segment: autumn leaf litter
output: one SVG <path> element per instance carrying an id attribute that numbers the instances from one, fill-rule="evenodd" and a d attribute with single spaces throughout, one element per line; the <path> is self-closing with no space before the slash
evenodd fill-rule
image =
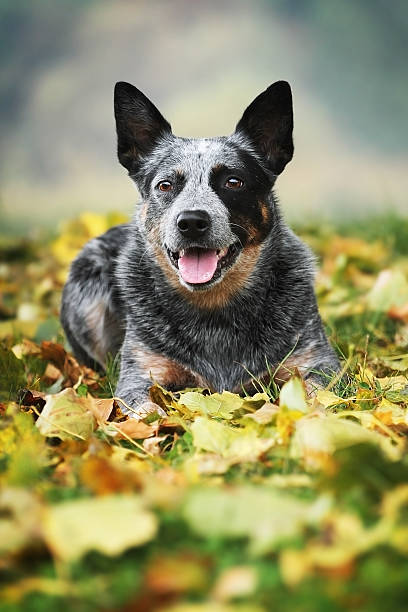
<path id="1" fill-rule="evenodd" d="M 373 564 L 408 568 L 408 532 L 405 521 L 408 502 L 406 439 L 408 428 L 408 259 L 401 254 L 394 258 L 391 246 L 354 237 L 313 235 L 306 236 L 323 258 L 317 288 L 321 311 L 344 362 L 343 378 L 328 379 L 326 387 L 308 398 L 303 381 L 295 374 L 281 389 L 280 396 L 254 382 L 254 397 L 240 397 L 227 391 L 214 395 L 203 389 L 171 394 L 152 381 L 151 398 L 162 410 L 137 421 L 123 414 L 120 398 L 114 398 L 114 365 L 106 377 L 80 365 L 64 346 L 56 320 L 58 304 L 54 294 L 61 290 L 69 260 L 91 234 L 95 218 L 101 230 L 117 220 L 86 215 L 66 227 L 48 249 L 53 255 L 45 265 L 42 250 L 37 252 L 39 268 L 27 273 L 26 284 L 35 286 L 44 275 L 50 282 L 32 298 L 31 318 L 18 308 L 20 293 L 10 280 L 23 274 L 21 261 L 10 261 L 2 271 L 0 291 L 5 297 L 3 310 L 8 316 L 0 327 L 0 555 L 1 597 L 9 611 L 39 593 L 45 607 L 53 599 L 83 601 L 91 609 L 133 602 L 134 610 L 215 611 L 270 610 L 266 597 L 285 596 L 289 605 L 315 584 L 314 596 L 333 605 L 349 603 L 348 580 L 362 594 L 354 609 L 374 609 L 361 572 Z M 137 572 L 134 585 L 123 586 L 125 569 L 107 572 L 90 568 L 90 559 L 99 554 Z M 85 595 L 85 579 L 74 578 L 76 566 L 84 568 L 89 580 L 100 580 L 98 595 Z M 43 574 L 24 560 L 37 558 L 53 569 Z M 123 599 L 112 596 L 114 579 L 122 585 Z"/>

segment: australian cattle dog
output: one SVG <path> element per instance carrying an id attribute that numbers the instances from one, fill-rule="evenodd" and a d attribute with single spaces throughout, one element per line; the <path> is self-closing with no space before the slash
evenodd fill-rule
<path id="1" fill-rule="evenodd" d="M 112 228 L 103 235 L 90 241 L 74 261 L 63 294 L 61 318 L 69 342 L 76 357 L 85 364 L 105 368 L 108 355 L 120 354 L 120 375 L 116 393 L 129 407 L 129 412 L 136 417 L 152 409 L 148 392 L 153 380 L 173 391 L 193 386 L 216 391 L 251 392 L 251 375 L 267 384 L 272 371 L 279 382 L 287 379 L 294 369 L 301 373 L 309 390 L 324 383 L 340 364 L 326 337 L 318 311 L 314 291 L 314 258 L 308 248 L 283 221 L 273 189 L 276 179 L 293 156 L 293 118 L 291 88 L 287 82 L 279 81 L 270 86 L 248 106 L 231 136 L 193 139 L 174 136 L 170 125 L 148 98 L 131 84 L 120 82 L 115 87 L 115 109 L 119 161 L 126 169 L 143 197 L 131 222 Z"/>

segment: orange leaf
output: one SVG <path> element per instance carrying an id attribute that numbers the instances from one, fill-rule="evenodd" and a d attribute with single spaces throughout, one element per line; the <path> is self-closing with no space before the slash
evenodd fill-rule
<path id="1" fill-rule="evenodd" d="M 395 305 L 390 308 L 387 313 L 390 318 L 408 323 L 408 302 L 400 306 L 395 306 Z"/>
<path id="2" fill-rule="evenodd" d="M 119 431 L 118 438 L 124 438 L 129 437 L 137 439 L 143 439 L 152 437 L 157 431 L 157 426 L 148 425 L 140 421 L 131 418 L 126 421 L 114 423 L 115 429 Z"/>

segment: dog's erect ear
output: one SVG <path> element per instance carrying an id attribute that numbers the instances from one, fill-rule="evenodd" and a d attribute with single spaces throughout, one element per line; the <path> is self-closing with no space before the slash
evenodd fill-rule
<path id="1" fill-rule="evenodd" d="M 292 138 L 293 124 L 292 96 L 289 84 L 285 81 L 278 81 L 263 92 L 248 106 L 236 128 L 236 132 L 245 134 L 251 140 L 256 151 L 265 159 L 270 170 L 277 175 L 281 173 L 293 155 L 293 142 Z"/>
<path id="2" fill-rule="evenodd" d="M 129 83 L 119 82 L 115 84 L 114 99 L 114 107 L 118 140 L 118 156 L 120 163 L 131 173 L 136 172 L 140 159 L 151 151 L 161 136 L 171 133 L 171 127 L 158 110 L 143 93 Z"/>

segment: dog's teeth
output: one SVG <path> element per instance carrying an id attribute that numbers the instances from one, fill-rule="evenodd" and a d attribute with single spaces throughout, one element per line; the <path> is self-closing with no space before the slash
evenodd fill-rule
<path id="1" fill-rule="evenodd" d="M 179 257 L 183 257 L 185 255 L 185 251 L 184 249 L 179 252 Z"/>
<path id="2" fill-rule="evenodd" d="M 228 252 L 228 247 L 222 249 L 217 252 L 218 258 L 220 259 L 225 256 Z"/>

